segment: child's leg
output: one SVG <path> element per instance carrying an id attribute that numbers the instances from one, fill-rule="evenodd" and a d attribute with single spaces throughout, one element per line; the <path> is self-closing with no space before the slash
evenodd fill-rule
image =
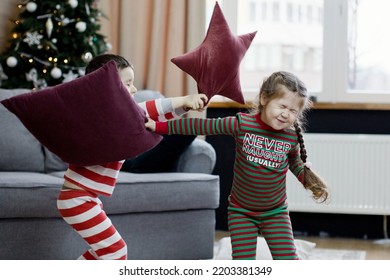
<path id="1" fill-rule="evenodd" d="M 267 243 L 271 253 L 274 260 L 293 260 L 300 259 L 296 253 L 296 248 L 294 243 L 294 239 L 292 230 L 291 221 L 287 210 L 283 210 L 277 214 L 264 217 L 261 218 L 260 232 L 264 237 Z"/>
<path id="2" fill-rule="evenodd" d="M 258 230 L 257 226 L 254 221 L 247 216 L 241 212 L 234 211 L 232 207 L 229 207 L 228 216 L 228 225 L 231 239 L 232 249 L 232 259 L 244 259 L 248 260 L 252 259 L 256 259 L 256 250 L 257 244 Z"/>
<path id="3" fill-rule="evenodd" d="M 57 205 L 61 215 L 68 224 L 72 226 L 91 247 L 92 249 L 84 253 L 79 259 L 127 259 L 127 248 L 126 244 L 111 222 L 102 208 L 102 204 L 97 195 L 81 190 L 74 190 L 62 189 L 57 200 Z"/>

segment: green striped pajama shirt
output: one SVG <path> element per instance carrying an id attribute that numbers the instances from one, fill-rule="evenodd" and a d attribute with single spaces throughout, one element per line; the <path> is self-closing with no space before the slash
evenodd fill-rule
<path id="1" fill-rule="evenodd" d="M 300 158 L 296 131 L 292 129 L 282 130 L 275 130 L 260 120 L 260 114 L 254 115 L 239 112 L 236 116 L 212 119 L 192 118 L 173 120 L 166 122 L 156 123 L 156 132 L 164 134 L 209 135 L 229 135 L 234 137 L 236 146 L 235 151 L 234 174 L 231 192 L 229 197 L 228 222 L 232 245 L 232 259 L 256 259 L 257 235 L 263 235 L 274 259 L 298 259 L 294 243 L 291 223 L 287 209 L 286 182 L 286 174 L 289 169 L 302 183 L 303 177 L 303 163 Z"/>

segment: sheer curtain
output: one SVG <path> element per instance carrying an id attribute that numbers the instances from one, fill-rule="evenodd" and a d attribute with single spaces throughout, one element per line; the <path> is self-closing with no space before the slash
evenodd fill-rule
<path id="1" fill-rule="evenodd" d="M 102 20 L 102 31 L 108 38 L 113 46 L 112 52 L 122 55 L 131 61 L 135 68 L 135 81 L 138 89 L 153 89 L 161 92 L 166 96 L 178 96 L 196 93 L 196 84 L 190 76 L 186 74 L 173 64 L 170 59 L 197 47 L 202 41 L 205 35 L 205 5 L 204 1 L 194 0 L 100 0 L 99 4 L 103 13 L 107 15 L 108 20 Z"/>

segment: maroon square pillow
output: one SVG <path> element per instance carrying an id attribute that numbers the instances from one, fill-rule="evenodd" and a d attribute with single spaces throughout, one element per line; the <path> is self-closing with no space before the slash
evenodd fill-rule
<path id="1" fill-rule="evenodd" d="M 78 165 L 95 165 L 134 157 L 152 148 L 161 140 L 161 136 L 148 131 L 144 128 L 145 114 L 130 95 L 122 83 L 115 62 L 110 60 L 106 65 L 87 75 L 72 81 L 52 87 L 20 95 L 1 101 L 4 106 L 18 117 L 29 131 L 47 148 L 67 163 Z"/>
<path id="2" fill-rule="evenodd" d="M 210 100 L 213 96 L 218 94 L 229 98 L 235 101 L 243 104 L 245 103 L 241 87 L 239 75 L 239 68 L 241 61 L 250 45 L 257 32 L 254 32 L 239 36 L 236 36 L 232 34 L 221 10 L 217 2 L 216 2 L 208 30 L 205 38 L 201 45 L 189 52 L 171 59 L 172 62 L 185 72 L 192 76 L 197 83 L 198 91 L 207 95 Z"/>

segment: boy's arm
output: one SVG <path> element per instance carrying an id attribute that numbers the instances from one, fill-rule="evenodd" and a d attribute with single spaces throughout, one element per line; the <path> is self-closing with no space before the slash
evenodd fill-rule
<path id="1" fill-rule="evenodd" d="M 203 94 L 195 94 L 187 96 L 170 98 L 163 98 L 151 100 L 143 102 L 137 104 L 146 112 L 146 116 L 156 121 L 165 121 L 171 119 L 176 118 L 186 113 L 190 110 L 200 110 L 204 108 L 205 104 L 207 104 L 207 97 Z"/>
<path id="2" fill-rule="evenodd" d="M 172 101 L 170 99 L 160 98 L 158 99 L 150 100 L 143 102 L 137 104 L 145 111 L 147 117 L 153 119 L 151 120 L 159 121 L 163 121 L 174 118 L 180 116 L 180 112 L 175 112 L 175 111 L 172 105 Z"/>
<path id="3" fill-rule="evenodd" d="M 208 102 L 208 97 L 204 94 L 193 94 L 185 96 L 171 98 L 172 100 L 172 105 L 175 110 L 177 109 L 181 109 L 185 111 L 185 112 L 191 110 L 201 110 L 205 107 Z"/>

